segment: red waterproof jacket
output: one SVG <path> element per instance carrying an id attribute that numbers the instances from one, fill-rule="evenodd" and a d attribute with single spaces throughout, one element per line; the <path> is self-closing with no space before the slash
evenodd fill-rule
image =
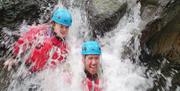
<path id="1" fill-rule="evenodd" d="M 86 80 L 85 80 L 87 88 L 86 87 L 85 91 L 102 91 L 100 87 L 100 80 L 99 79 L 93 80 L 89 80 L 91 79 L 86 78 Z"/>
<path id="2" fill-rule="evenodd" d="M 83 81 L 83 85 L 82 83 L 83 87 L 83 91 L 102 91 L 102 86 L 99 85 L 101 84 L 102 85 L 101 81 L 98 76 L 98 74 L 93 75 L 89 73 L 89 72 L 85 70 L 86 77 Z"/>
<path id="3" fill-rule="evenodd" d="M 47 31 L 50 29 L 49 26 L 45 25 L 38 25 L 40 26 L 32 27 L 31 27 L 27 33 L 26 33 L 15 43 L 14 50 L 16 56 L 22 56 L 23 54 L 26 55 L 25 51 L 26 52 L 29 47 L 30 51 L 30 55 L 28 55 L 28 57 L 25 63 L 28 65 L 31 65 L 30 71 L 33 72 L 39 71 L 43 69 L 47 66 L 56 67 L 54 66 L 60 63 L 65 60 L 68 52 L 68 49 L 66 43 L 60 39 L 59 39 L 54 36 L 50 37 L 51 36 L 46 36 Z M 36 41 L 39 37 L 39 36 L 43 35 L 44 33 L 45 35 L 44 39 L 42 43 L 35 43 L 38 41 Z M 22 54 L 21 52 L 19 55 L 20 50 L 21 47 Z M 33 46 L 35 47 L 32 47 Z"/>

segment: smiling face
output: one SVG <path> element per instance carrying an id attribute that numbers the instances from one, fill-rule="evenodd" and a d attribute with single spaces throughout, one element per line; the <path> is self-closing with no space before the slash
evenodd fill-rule
<path id="1" fill-rule="evenodd" d="M 62 38 L 65 38 L 67 36 L 69 29 L 69 27 L 67 26 L 62 25 L 55 23 L 54 26 L 54 31 L 57 35 L 58 36 Z"/>
<path id="2" fill-rule="evenodd" d="M 97 73 L 98 69 L 100 64 L 99 65 L 100 57 L 99 55 L 89 54 L 91 55 L 86 55 L 84 59 L 84 62 L 85 68 L 89 73 L 93 75 Z"/>

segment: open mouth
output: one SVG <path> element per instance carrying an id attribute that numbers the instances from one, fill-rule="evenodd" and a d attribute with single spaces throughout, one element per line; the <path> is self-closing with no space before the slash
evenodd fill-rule
<path id="1" fill-rule="evenodd" d="M 89 67 L 92 71 L 96 71 L 97 67 L 96 65 L 92 65 Z"/>

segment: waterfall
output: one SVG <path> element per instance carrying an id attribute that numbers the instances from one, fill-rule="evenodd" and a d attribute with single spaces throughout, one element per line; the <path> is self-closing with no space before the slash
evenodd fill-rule
<path id="1" fill-rule="evenodd" d="M 99 40 L 102 46 L 102 60 L 101 60 L 103 72 L 103 77 L 105 81 L 104 88 L 105 86 L 105 91 L 115 91 L 119 90 L 124 91 L 145 91 L 149 88 L 153 87 L 153 80 L 152 78 L 148 78 L 144 75 L 146 67 L 140 66 L 138 64 L 134 63 L 132 57 L 129 56 L 134 56 L 136 62 L 140 60 L 138 58 L 140 54 L 139 41 L 140 32 L 145 24 L 141 19 L 140 16 L 140 4 L 135 4 L 135 2 L 129 2 L 129 8 L 131 8 L 129 13 L 127 13 L 119 23 L 117 27 L 113 31 L 106 34 L 104 38 L 99 38 Z M 83 41 L 87 38 L 90 31 L 89 31 L 86 17 L 81 15 L 82 11 L 78 8 L 70 8 L 71 11 L 73 16 L 73 23 L 71 28 L 70 29 L 69 39 L 68 41 L 71 46 L 71 50 L 69 58 L 68 58 L 71 69 L 73 75 L 72 79 L 72 83 L 70 87 L 67 86 L 62 83 L 61 82 L 61 73 L 56 73 L 48 74 L 47 73 L 45 77 L 49 78 L 53 78 L 41 83 L 46 86 L 43 87 L 45 91 L 48 91 L 53 89 L 53 91 L 70 91 L 74 90 L 77 91 L 81 91 L 80 86 L 82 78 L 83 73 L 83 69 L 82 58 L 80 53 L 81 49 L 81 45 Z M 122 53 L 126 51 L 125 46 L 130 48 L 131 47 L 130 43 L 134 38 L 134 41 L 132 45 L 134 46 L 132 53 L 125 55 Z M 59 74 L 59 76 L 55 75 Z"/>
<path id="2" fill-rule="evenodd" d="M 111 31 L 107 33 L 102 37 L 98 37 L 97 39 L 100 43 L 102 47 L 101 65 L 102 73 L 103 83 L 101 84 L 104 89 L 103 91 L 148 91 L 148 89 L 153 88 L 154 84 L 154 78 L 146 75 L 147 67 L 138 64 L 140 61 L 139 56 L 141 55 L 140 40 L 141 32 L 144 28 L 148 21 L 143 21 L 140 16 L 140 11 L 141 5 L 134 0 L 121 0 L 123 1 L 127 1 L 128 5 L 128 10 L 119 22 L 117 26 Z M 82 59 L 81 50 L 81 46 L 84 41 L 90 39 L 91 35 L 91 31 L 90 31 L 88 22 L 87 17 L 82 8 L 78 7 L 73 7 L 72 3 L 77 1 L 75 0 L 69 0 L 71 7 L 68 8 L 72 14 L 73 20 L 72 26 L 70 27 L 69 34 L 67 38 L 68 44 L 70 48 L 70 52 L 68 57 L 67 62 L 60 65 L 54 70 L 50 69 L 47 69 L 35 74 L 30 74 L 25 67 L 24 63 L 18 68 L 17 72 L 12 75 L 11 82 L 6 91 L 33 91 L 32 89 L 36 89 L 35 91 L 82 91 L 81 87 L 84 74 Z M 171 78 L 167 78 L 167 85 L 163 91 L 166 91 L 171 84 Z M 26 30 L 27 25 L 21 26 Z M 69 81 L 70 78 L 70 83 L 64 83 L 64 81 Z M 45 17 L 45 13 L 43 13 L 41 18 Z M 52 6 L 47 7 L 47 9 L 50 10 Z M 20 59 L 21 61 L 27 59 L 26 56 L 24 59 Z M 44 21 L 40 19 L 40 24 Z M 178 86 L 177 91 L 180 89 Z M 28 51 L 26 55 L 28 57 Z"/>
<path id="3" fill-rule="evenodd" d="M 109 34 L 102 39 L 101 40 L 103 43 L 103 54 L 102 54 L 104 69 L 104 75 L 106 79 L 107 77 L 107 91 L 118 91 L 116 90 L 125 91 L 145 91 L 153 86 L 152 79 L 153 78 L 146 78 L 144 74 L 146 67 L 140 66 L 137 64 L 139 60 L 140 50 L 140 45 L 138 36 L 140 36 L 142 28 L 143 28 L 144 24 L 140 17 L 140 4 L 135 4 L 135 2 L 132 2 L 129 4 L 130 12 L 125 15 L 120 21 L 117 27 Z M 127 51 L 130 50 L 129 52 Z M 124 53 L 127 52 L 129 53 Z"/>

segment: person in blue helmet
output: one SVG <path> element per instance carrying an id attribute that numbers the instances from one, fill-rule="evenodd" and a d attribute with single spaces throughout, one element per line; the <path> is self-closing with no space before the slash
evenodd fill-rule
<path id="1" fill-rule="evenodd" d="M 49 24 L 43 24 L 35 26 L 32 26 L 27 29 L 29 29 L 27 33 L 26 31 L 18 40 L 13 47 L 13 58 L 12 58 L 8 60 L 4 63 L 4 68 L 8 68 L 9 71 L 15 63 L 16 65 L 18 61 L 15 59 L 20 59 L 25 58 L 22 60 L 25 60 L 25 64 L 29 67 L 29 71 L 33 73 L 36 72 L 40 71 L 48 67 L 48 66 L 53 67 L 57 67 L 55 66 L 65 61 L 68 53 L 68 47 L 65 39 L 68 34 L 69 28 L 71 26 L 72 22 L 72 17 L 70 13 L 67 9 L 63 7 L 64 8 L 57 8 L 53 13 L 51 19 L 51 23 Z M 31 49 L 29 50 L 31 50 L 29 54 L 30 55 L 27 55 L 27 50 Z M 44 37 L 43 41 L 39 38 L 42 38 L 42 34 L 44 36 L 43 39 Z M 28 56 L 29 57 L 22 57 L 24 56 Z M 39 43 L 38 40 L 41 40 Z"/>
<path id="2" fill-rule="evenodd" d="M 83 43 L 82 48 L 81 55 L 82 53 L 84 66 L 84 71 L 86 76 L 84 80 L 83 81 L 83 91 L 102 91 L 102 87 L 101 89 L 100 85 L 102 82 L 102 80 L 100 80 L 100 73 L 101 75 L 100 67 L 101 63 L 100 65 L 101 48 L 99 44 L 97 43 L 99 42 L 93 41 L 87 41 Z"/>

